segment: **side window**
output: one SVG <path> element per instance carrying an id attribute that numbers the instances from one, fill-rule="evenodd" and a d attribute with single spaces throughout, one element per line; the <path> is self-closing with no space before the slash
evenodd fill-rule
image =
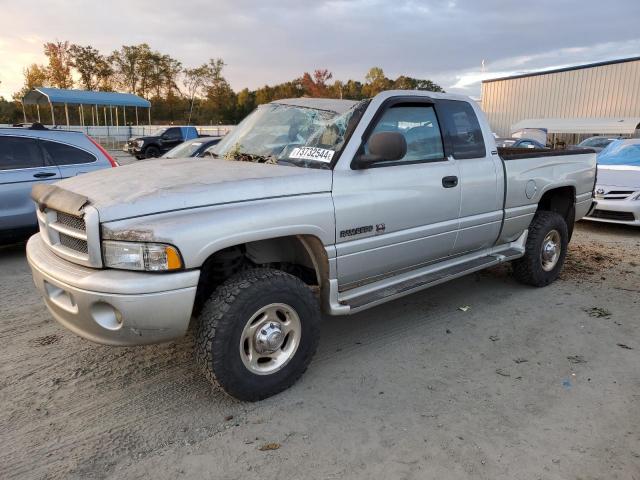
<path id="1" fill-rule="evenodd" d="M 29 168 L 39 168 L 44 166 L 44 160 L 36 140 L 31 138 L 4 136 L 0 136 L 0 170 L 9 170 Z"/>
<path id="2" fill-rule="evenodd" d="M 373 130 L 372 135 L 379 132 L 398 132 L 403 134 L 407 143 L 407 154 L 399 161 L 429 161 L 442 160 L 444 156 L 443 142 L 438 121 L 433 107 L 428 105 L 400 104 L 390 107 L 385 111 Z M 365 145 L 366 152 L 369 146 Z"/>
<path id="3" fill-rule="evenodd" d="M 438 112 L 441 116 L 442 120 L 445 125 L 446 133 L 453 157 L 457 159 L 482 158 L 486 156 L 486 151 L 481 128 L 476 115 L 471 105 L 465 101 L 449 100 L 442 100 L 438 102 Z"/>
<path id="4" fill-rule="evenodd" d="M 51 163 L 60 166 L 65 165 L 82 164 L 96 161 L 96 157 L 85 151 L 72 146 L 52 141 L 40 140 L 41 143 Z"/>
<path id="5" fill-rule="evenodd" d="M 162 136 L 163 139 L 172 141 L 181 139 L 181 134 L 180 129 L 176 127 L 172 127 L 172 128 L 167 129 L 163 135 Z"/>

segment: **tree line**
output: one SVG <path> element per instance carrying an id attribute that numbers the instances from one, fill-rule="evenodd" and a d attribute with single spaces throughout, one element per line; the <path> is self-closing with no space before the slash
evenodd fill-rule
<path id="1" fill-rule="evenodd" d="M 305 72 L 299 77 L 283 83 L 264 86 L 254 90 L 246 88 L 235 92 L 223 74 L 225 64 L 222 58 L 211 58 L 200 66 L 187 67 L 170 55 L 152 49 L 148 44 L 125 45 L 106 55 L 90 45 L 83 46 L 65 41 L 56 41 L 43 44 L 46 64 L 31 64 L 23 69 L 24 84 L 22 89 L 14 94 L 12 103 L 0 97 L 0 123 L 10 123 L 22 120 L 22 107 L 20 101 L 25 94 L 37 87 L 74 88 L 96 91 L 117 91 L 133 93 L 151 101 L 153 122 L 183 124 L 235 124 L 258 105 L 279 99 L 304 96 L 340 98 L 357 100 L 374 96 L 382 91 L 392 89 L 412 89 L 442 92 L 442 88 L 430 80 L 414 78 L 402 75 L 395 79 L 388 78 L 381 67 L 373 67 L 366 74 L 363 82 L 351 79 L 344 81 L 334 79 L 332 72 L 326 69 L 317 69 L 311 73 Z"/>

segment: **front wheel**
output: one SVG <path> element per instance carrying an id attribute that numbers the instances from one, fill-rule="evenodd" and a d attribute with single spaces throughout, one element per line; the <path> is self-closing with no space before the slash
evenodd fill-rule
<path id="1" fill-rule="evenodd" d="M 557 213 L 548 211 L 537 211 L 530 225 L 526 245 L 525 256 L 513 262 L 513 273 L 515 278 L 522 283 L 538 287 L 546 286 L 556 280 L 563 266 L 567 251 L 568 243 L 568 229 L 565 219 Z"/>
<path id="2" fill-rule="evenodd" d="M 159 157 L 161 153 L 158 147 L 152 145 L 152 146 L 147 147 L 145 151 L 145 158 L 155 158 Z"/>
<path id="3" fill-rule="evenodd" d="M 270 269 L 252 269 L 235 275 L 222 284 L 205 304 L 200 319 L 197 336 L 196 354 L 198 362 L 208 378 L 232 396 L 241 400 L 254 401 L 261 400 L 284 390 L 293 384 L 306 370 L 317 348 L 319 338 L 320 314 L 318 302 L 309 287 L 299 279 L 282 271 Z"/>

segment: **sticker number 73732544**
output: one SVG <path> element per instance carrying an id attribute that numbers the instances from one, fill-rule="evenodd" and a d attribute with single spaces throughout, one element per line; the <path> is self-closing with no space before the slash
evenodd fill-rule
<path id="1" fill-rule="evenodd" d="M 297 148 L 294 148 L 289 155 L 289 158 L 301 159 L 310 160 L 315 160 L 323 162 L 329 163 L 333 157 L 334 151 L 328 149 L 324 149 L 315 147 L 301 147 Z"/>

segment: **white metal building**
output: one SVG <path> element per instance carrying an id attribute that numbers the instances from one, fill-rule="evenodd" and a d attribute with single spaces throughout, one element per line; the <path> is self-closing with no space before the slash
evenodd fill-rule
<path id="1" fill-rule="evenodd" d="M 538 129 L 543 119 L 572 119 L 580 123 L 579 119 L 598 119 L 602 122 L 609 122 L 640 117 L 640 57 L 629 58 L 488 80 L 482 82 L 482 108 L 486 114 L 494 132 L 501 136 L 510 136 L 512 132 L 526 125 L 526 120 L 535 120 Z M 586 132 L 582 129 L 571 133 L 583 138 L 591 134 L 612 134 L 604 131 Z M 622 131 L 615 133 L 628 134 Z"/>

